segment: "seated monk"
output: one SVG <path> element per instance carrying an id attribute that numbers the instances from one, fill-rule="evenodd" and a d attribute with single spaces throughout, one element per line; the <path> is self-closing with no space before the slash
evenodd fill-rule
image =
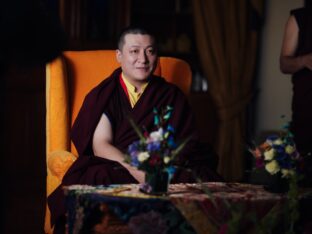
<path id="1" fill-rule="evenodd" d="M 181 90 L 173 84 L 166 82 L 164 78 L 152 75 L 156 67 L 158 58 L 155 37 L 142 28 L 129 27 L 121 33 L 116 52 L 116 57 L 121 66 L 117 69 L 106 79 L 88 93 L 72 128 L 71 135 L 72 140 L 78 152 L 79 156 L 64 176 L 61 184 L 48 198 L 48 203 L 51 213 L 51 220 L 54 225 L 54 233 L 64 233 L 65 225 L 65 207 L 62 187 L 74 184 L 101 185 L 136 183 L 144 182 L 145 173 L 124 162 L 124 154 L 127 149 L 128 145 L 140 139 L 130 123 L 129 118 L 133 120 L 137 126 L 144 127 L 149 131 L 154 128 L 154 119 L 153 108 L 161 109 L 170 105 L 173 109 L 169 123 L 175 128 L 175 139 L 181 140 L 191 137 L 177 158 L 175 164 L 180 168 L 184 168 L 189 170 L 179 169 L 174 175 L 171 183 L 188 182 L 196 182 L 197 177 L 204 181 L 220 181 L 221 177 L 213 170 L 216 166 L 212 159 L 215 155 L 206 147 L 202 147 L 199 143 L 195 127 L 194 118 L 187 100 Z"/>

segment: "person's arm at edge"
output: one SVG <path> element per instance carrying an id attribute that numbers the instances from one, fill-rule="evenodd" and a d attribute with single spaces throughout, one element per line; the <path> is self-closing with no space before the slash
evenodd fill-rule
<path id="1" fill-rule="evenodd" d="M 312 54 L 308 54 L 300 56 L 295 56 L 295 52 L 297 48 L 298 44 L 299 28 L 296 20 L 294 16 L 292 15 L 291 15 L 286 23 L 284 35 L 281 52 L 280 57 L 280 69 L 283 73 L 288 74 L 292 74 L 304 68 L 308 68 L 308 69 L 312 70 Z"/>
<path id="2" fill-rule="evenodd" d="M 94 154 L 97 156 L 111 160 L 119 162 L 122 166 L 126 168 L 129 172 L 139 183 L 144 183 L 145 173 L 135 168 L 130 166 L 129 164 L 124 162 L 124 157 L 122 152 L 111 144 L 112 140 L 113 133 L 112 130 L 109 120 L 105 114 L 104 113 L 101 117 L 99 122 L 95 130 L 93 137 L 92 145 Z"/>

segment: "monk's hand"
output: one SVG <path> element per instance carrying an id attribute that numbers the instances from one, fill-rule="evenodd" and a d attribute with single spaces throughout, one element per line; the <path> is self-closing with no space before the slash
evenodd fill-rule
<path id="1" fill-rule="evenodd" d="M 131 167 L 129 170 L 130 174 L 141 184 L 144 183 L 145 179 L 145 172 L 142 171 L 137 169 L 138 168 Z"/>

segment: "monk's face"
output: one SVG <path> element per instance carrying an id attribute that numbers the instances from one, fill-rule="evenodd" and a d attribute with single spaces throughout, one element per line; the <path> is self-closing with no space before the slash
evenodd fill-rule
<path id="1" fill-rule="evenodd" d="M 157 64 L 157 54 L 153 39 L 150 35 L 134 34 L 126 34 L 124 40 L 124 44 L 121 50 L 117 50 L 117 59 L 121 66 L 123 72 L 125 76 L 133 85 L 138 86 L 141 84 L 146 82 L 148 77 L 152 74 Z"/>

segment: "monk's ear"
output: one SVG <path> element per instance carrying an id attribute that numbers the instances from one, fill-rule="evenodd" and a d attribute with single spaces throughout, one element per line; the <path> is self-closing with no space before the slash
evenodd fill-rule
<path id="1" fill-rule="evenodd" d="M 116 58 L 119 63 L 121 62 L 122 53 L 121 52 L 118 48 L 116 51 Z"/>

